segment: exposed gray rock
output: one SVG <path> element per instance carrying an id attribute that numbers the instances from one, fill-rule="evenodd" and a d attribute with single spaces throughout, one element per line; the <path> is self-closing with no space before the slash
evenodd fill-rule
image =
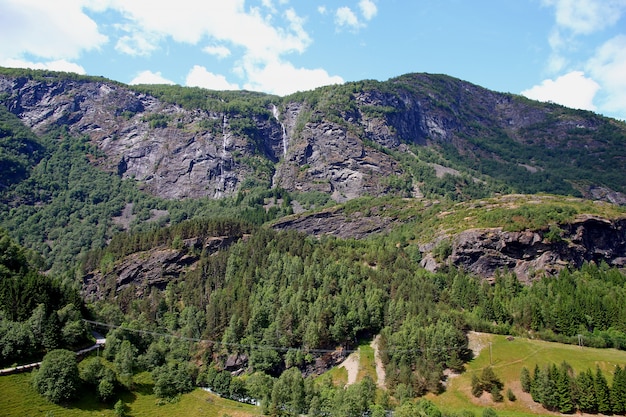
<path id="1" fill-rule="evenodd" d="M 297 230 L 304 233 L 315 236 L 334 236 L 344 238 L 353 238 L 360 239 L 368 236 L 372 234 L 389 231 L 397 223 L 397 219 L 381 215 L 377 212 L 367 215 L 364 213 L 358 212 L 347 214 L 342 210 L 336 208 L 332 208 L 315 213 L 310 213 L 285 217 L 274 223 L 272 227 L 277 230 Z"/>
<path id="2" fill-rule="evenodd" d="M 88 300 L 104 299 L 114 297 L 126 288 L 133 287 L 136 297 L 140 298 L 150 292 L 151 288 L 157 288 L 163 291 L 169 282 L 178 279 L 182 273 L 194 269 L 199 259 L 198 253 L 203 250 L 210 254 L 226 248 L 236 241 L 235 237 L 223 236 L 225 237 L 212 237 L 204 240 L 198 239 L 188 239 L 184 241 L 182 247 L 178 249 L 163 247 L 156 247 L 148 251 L 137 252 L 129 255 L 115 264 L 110 270 L 89 272 L 83 278 L 83 295 Z"/>
<path id="3" fill-rule="evenodd" d="M 566 267 L 579 267 L 585 262 L 605 263 L 620 268 L 626 267 L 626 219 L 613 221 L 593 216 L 584 216 L 571 223 L 560 225 L 561 235 L 558 239 L 548 240 L 547 230 L 515 232 L 505 232 L 502 228 L 486 229 L 475 229 L 464 231 L 451 239 L 452 253 L 443 263 L 437 262 L 430 252 L 433 245 L 421 247 L 427 252 L 422 261 L 422 266 L 432 271 L 439 269 L 445 263 L 449 263 L 482 277 L 489 279 L 498 271 L 513 271 L 521 281 L 527 282 L 544 274 L 552 275 Z"/>

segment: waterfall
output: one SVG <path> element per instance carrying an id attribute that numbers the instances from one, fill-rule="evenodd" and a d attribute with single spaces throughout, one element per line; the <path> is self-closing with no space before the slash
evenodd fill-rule
<path id="1" fill-rule="evenodd" d="M 226 114 L 223 115 L 222 131 L 222 135 L 223 139 L 222 144 L 222 148 L 220 166 L 220 184 L 221 190 L 217 194 L 218 199 L 226 189 L 225 178 L 225 173 L 224 166 L 227 155 L 227 142 L 229 134 L 227 134 L 228 120 Z"/>
<path id="2" fill-rule="evenodd" d="M 280 122 L 279 118 L 280 114 L 277 107 L 276 106 L 272 104 L 272 113 L 277 122 L 280 124 L 282 132 L 283 153 L 283 157 L 285 157 L 287 153 L 288 143 L 288 137 L 285 125 L 284 124 Z"/>

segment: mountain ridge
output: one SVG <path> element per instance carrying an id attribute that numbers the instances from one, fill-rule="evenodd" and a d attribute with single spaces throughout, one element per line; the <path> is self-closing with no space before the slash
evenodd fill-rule
<path id="1" fill-rule="evenodd" d="M 499 93 L 445 75 L 409 74 L 383 82 L 367 80 L 280 97 L 250 92 L 221 92 L 174 86 L 128 86 L 92 77 L 75 77 L 35 72 L 36 76 L 6 70 L 0 71 L 0 102 L 39 135 L 56 126 L 66 126 L 72 134 L 85 135 L 103 154 L 93 162 L 109 172 L 141 182 L 154 195 L 170 199 L 232 196 L 252 186 L 279 187 L 294 192 L 324 192 L 339 202 L 365 195 L 378 196 L 388 194 L 411 196 L 429 195 L 431 188 L 448 188 L 448 196 L 459 200 L 490 195 L 496 192 L 547 192 L 605 199 L 622 204 L 626 202 L 620 173 L 626 172 L 626 154 L 617 146 L 624 143 L 626 124 L 591 113 L 532 101 L 516 95 Z M 436 164 L 460 173 L 449 177 L 435 173 Z"/>

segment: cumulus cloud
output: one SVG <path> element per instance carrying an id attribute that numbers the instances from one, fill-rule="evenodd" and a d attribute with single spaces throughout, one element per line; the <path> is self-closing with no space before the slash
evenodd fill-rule
<path id="1" fill-rule="evenodd" d="M 87 52 L 107 45 L 117 53 L 137 57 L 147 57 L 164 48 L 169 41 L 194 47 L 219 59 L 230 57 L 236 52 L 234 72 L 242 77 L 242 82 L 261 90 L 275 93 L 312 88 L 331 83 L 342 82 L 342 78 L 328 74 L 324 69 L 295 68 L 288 60 L 289 55 L 302 54 L 313 42 L 305 27 L 306 20 L 291 7 L 288 0 L 262 0 L 252 7 L 246 0 L 208 0 L 200 3 L 195 0 L 58 0 L 53 1 L 33 0 L 1 0 L 2 25 L 0 25 L 0 62 L 12 59 L 16 62 L 31 60 L 69 62 Z M 213 74 L 201 66 L 195 66 L 187 75 L 188 84 L 207 86 L 214 88 L 234 88 L 238 85 L 230 83 L 222 76 Z M 141 71 L 130 83 L 175 83 L 153 70 Z M 373 17 L 376 12 L 375 4 L 370 0 L 361 0 L 360 9 L 364 19 Z M 91 17 L 103 19 L 100 29 Z M 273 77 L 277 72 L 282 74 L 281 80 Z"/>
<path id="2" fill-rule="evenodd" d="M 192 87 L 199 87 L 216 90 L 238 90 L 240 87 L 236 84 L 229 83 L 223 75 L 220 75 L 209 72 L 206 68 L 198 65 L 195 65 L 187 75 L 185 85 Z"/>
<path id="3" fill-rule="evenodd" d="M 373 0 L 360 0 L 358 6 L 362 19 L 360 19 L 354 11 L 348 6 L 339 7 L 335 12 L 334 18 L 338 30 L 347 29 L 355 32 L 367 25 L 364 21 L 369 21 L 375 17 L 379 10 Z M 323 13 L 325 13 L 327 9 L 323 8 Z M 322 12 L 318 7 L 318 11 Z"/>
<path id="4" fill-rule="evenodd" d="M 361 0 L 359 3 L 359 7 L 364 19 L 370 21 L 378 12 L 376 4 L 373 1 L 369 0 Z"/>
<path id="5" fill-rule="evenodd" d="M 133 85 L 142 84 L 161 84 L 172 85 L 176 84 L 176 83 L 162 76 L 161 72 L 154 72 L 147 70 L 140 73 L 135 77 L 131 80 L 129 84 Z"/>
<path id="6" fill-rule="evenodd" d="M 159 36 L 144 32 L 140 32 L 131 28 L 126 31 L 130 34 L 121 36 L 117 41 L 115 48 L 118 52 L 133 56 L 148 56 L 158 49 Z"/>
<path id="7" fill-rule="evenodd" d="M 339 76 L 332 76 L 322 69 L 295 68 L 291 63 L 287 62 L 274 61 L 263 66 L 249 66 L 244 69 L 248 77 L 249 81 L 243 88 L 250 90 L 258 90 L 280 95 L 287 95 L 299 91 L 309 90 L 323 85 L 340 84 L 345 81 Z"/>
<path id="8" fill-rule="evenodd" d="M 202 49 L 203 51 L 220 59 L 226 58 L 227 57 L 231 55 L 231 50 L 224 46 L 209 45 Z"/>
<path id="9" fill-rule="evenodd" d="M 0 39 L 3 41 L 0 50 L 0 59 L 23 59 L 27 54 L 45 60 L 71 60 L 79 57 L 82 52 L 99 48 L 108 41 L 107 37 L 100 33 L 96 23 L 82 11 L 83 1 L 75 0 L 42 1 L 38 0 L 3 0 L 1 7 Z"/>
<path id="10" fill-rule="evenodd" d="M 335 21 L 338 27 L 343 28 L 341 27 L 346 27 L 355 30 L 362 26 L 356 15 L 350 8 L 346 6 L 347 7 L 342 7 L 338 8 L 335 14 Z"/>
<path id="11" fill-rule="evenodd" d="M 10 58 L 5 60 L 1 61 L 0 65 L 7 67 L 18 68 L 25 68 L 56 71 L 77 73 L 78 74 L 86 74 L 85 70 L 81 65 L 64 60 L 57 60 L 45 62 L 34 62 L 18 59 Z"/>
<path id="12" fill-rule="evenodd" d="M 245 9 L 245 2 L 241 0 L 231 1 L 212 1 L 198 2 L 194 0 L 178 0 L 174 2 L 166 0 L 109 0 L 108 6 L 120 13 L 141 32 L 158 35 L 163 38 L 168 37 L 177 42 L 195 45 L 206 38 L 222 43 L 227 42 L 244 49 L 246 54 L 263 57 L 264 56 L 304 51 L 312 41 L 302 28 L 293 9 L 288 9 L 284 16 L 289 26 L 284 27 L 274 24 L 262 14 L 258 8 Z"/>
<path id="13" fill-rule="evenodd" d="M 586 67 L 589 72 L 602 86 L 599 99 L 599 107 L 616 115 L 616 117 L 626 120 L 626 35 L 619 35 L 609 40 L 599 47 L 592 58 L 588 60 Z"/>
<path id="14" fill-rule="evenodd" d="M 594 97 L 600 87 L 598 83 L 592 79 L 585 76 L 582 71 L 573 71 L 554 79 L 546 79 L 542 83 L 522 92 L 521 94 L 531 99 L 542 101 L 547 101 L 578 109 L 595 110 L 593 102 Z"/>
<path id="15" fill-rule="evenodd" d="M 589 34 L 614 25 L 620 18 L 626 7 L 626 0 L 543 0 L 543 4 L 555 8 L 556 18 L 556 22 L 559 27 L 569 30 L 575 34 Z"/>
<path id="16" fill-rule="evenodd" d="M 621 35 L 607 41 L 592 53 L 590 48 L 580 48 L 591 40 L 591 36 L 616 25 L 626 11 L 626 0 L 541 0 L 544 6 L 553 7 L 555 14 L 555 25 L 548 38 L 551 52 L 545 69 L 554 77 L 522 93 L 532 98 L 553 101 L 573 107 L 588 109 L 597 109 L 606 114 L 621 118 L 626 118 L 626 46 L 626 36 Z"/>

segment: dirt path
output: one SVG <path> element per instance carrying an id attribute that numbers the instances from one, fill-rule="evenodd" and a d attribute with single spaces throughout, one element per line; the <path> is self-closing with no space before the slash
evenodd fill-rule
<path id="1" fill-rule="evenodd" d="M 338 367 L 346 369 L 348 376 L 346 386 L 348 386 L 356 383 L 360 368 L 360 356 L 359 352 L 352 352 Z M 380 334 L 371 341 L 370 346 L 374 351 L 374 356 L 376 368 L 376 383 L 379 388 L 386 389 L 385 382 L 386 376 L 385 371 L 379 352 L 379 346 Z"/>
<path id="2" fill-rule="evenodd" d="M 377 335 L 371 343 L 370 345 L 374 350 L 374 355 L 376 367 L 377 380 L 376 382 L 378 387 L 382 389 L 386 389 L 385 381 L 386 377 L 385 369 L 382 363 L 379 352 L 379 347 L 380 335 Z"/>
<path id="3" fill-rule="evenodd" d="M 338 366 L 341 368 L 346 368 L 348 375 L 348 380 L 346 386 L 352 385 L 352 384 L 356 383 L 360 362 L 360 356 L 358 352 L 353 352 Z"/>

